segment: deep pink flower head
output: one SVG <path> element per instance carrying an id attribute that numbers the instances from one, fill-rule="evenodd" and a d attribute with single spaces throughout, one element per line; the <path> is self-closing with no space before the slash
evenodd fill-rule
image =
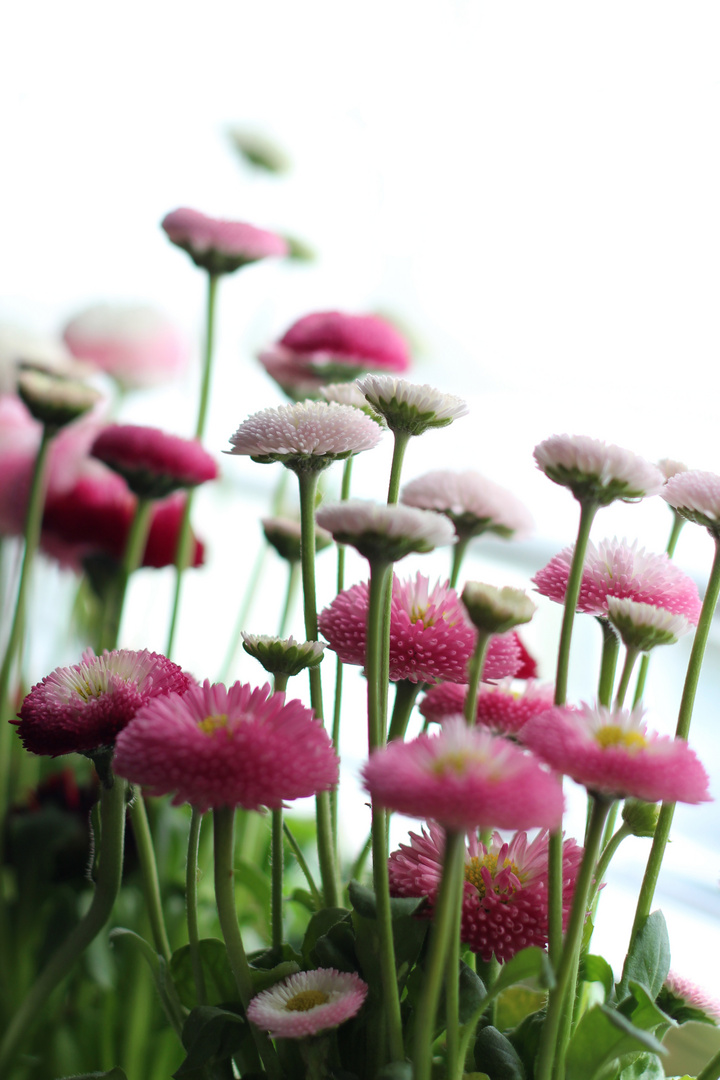
<path id="1" fill-rule="evenodd" d="M 414 579 L 401 580 L 393 576 L 390 636 L 390 677 L 392 681 L 433 682 L 440 679 L 463 683 L 467 678 L 467 665 L 473 653 L 477 635 L 455 591 L 439 582 L 430 590 L 428 577 L 418 573 Z M 341 592 L 319 616 L 319 629 L 344 663 L 363 666 L 365 662 L 369 592 L 369 583 L 361 583 Z M 491 639 L 483 670 L 483 679 L 495 679 L 514 674 L 520 664 L 520 652 L 513 634 L 505 634 Z"/>
<path id="2" fill-rule="evenodd" d="M 152 702 L 138 712 L 117 742 L 113 766 L 116 773 L 146 788 L 152 795 L 174 793 L 173 804 L 188 803 L 203 811 L 213 807 L 242 805 L 245 809 L 278 808 L 287 800 L 310 796 L 335 786 L 338 778 L 338 760 L 330 739 L 313 712 L 296 699 L 287 700 L 284 693 L 272 694 L 269 685 L 256 689 L 238 682 L 228 689 L 222 684 L 211 685 L 207 679 L 202 686 L 192 687 L 187 693 Z"/>
<path id="3" fill-rule="evenodd" d="M 531 946 L 546 947 L 548 935 L 548 834 L 543 830 L 529 843 L 526 832 L 518 832 L 507 842 L 496 831 L 488 848 L 472 835 L 466 850 L 461 932 L 461 940 L 487 962 L 494 956 L 501 962 L 506 962 L 522 949 Z M 389 858 L 390 891 L 393 897 L 427 897 L 429 903 L 418 913 L 432 918 L 441 880 L 445 840 L 443 831 L 431 821 L 421 835 L 410 833 L 410 845 L 402 845 Z M 572 839 L 563 842 L 563 929 L 567 923 L 578 870 L 583 851 Z"/>
<path id="4" fill-rule="evenodd" d="M 66 325 L 63 336 L 68 349 L 76 358 L 88 360 L 111 376 L 125 389 L 143 388 L 159 385 L 177 378 L 186 367 L 189 351 L 187 343 L 178 330 L 166 317 L 152 307 L 141 305 L 100 304 L 89 307 L 77 315 Z"/>
<path id="5" fill-rule="evenodd" d="M 218 476 L 217 462 L 202 448 L 198 440 L 190 440 L 166 433 L 156 428 L 134 425 L 113 424 L 102 430 L 93 443 L 91 452 L 93 456 L 122 476 L 136 494 L 151 498 L 161 498 L 180 488 L 191 488 Z"/>
<path id="6" fill-rule="evenodd" d="M 299 400 L 307 396 L 316 396 L 321 386 L 334 381 L 350 381 L 366 371 L 403 373 L 409 369 L 411 361 L 407 344 L 398 331 L 383 319 L 372 315 L 353 315 L 335 311 L 308 314 L 295 322 L 275 344 L 261 353 L 259 359 L 267 371 L 291 398 Z"/>
<path id="7" fill-rule="evenodd" d="M 643 718 L 643 709 L 639 707 L 631 711 L 584 704 L 577 710 L 557 707 L 533 718 L 524 726 L 520 734 L 522 741 L 553 769 L 572 778 L 592 792 L 616 798 L 631 797 L 650 802 L 682 802 L 694 804 L 709 800 L 707 774 L 694 753 L 683 740 L 647 733 Z"/>
<path id="8" fill-rule="evenodd" d="M 691 470 L 673 475 L 666 483 L 661 493 L 663 498 L 684 518 L 707 528 L 716 539 L 720 534 L 720 475 L 702 470 Z"/>
<path id="9" fill-rule="evenodd" d="M 637 547 L 637 540 L 631 544 L 615 539 L 602 541 L 597 547 L 589 541 L 583 572 L 577 610 L 594 615 L 608 617 L 608 596 L 649 604 L 683 616 L 697 626 L 702 604 L 695 583 L 673 563 L 666 553 L 654 554 Z M 559 603 L 564 603 L 574 547 L 567 547 L 531 579 L 540 593 Z"/>
<path id="10" fill-rule="evenodd" d="M 341 972 L 334 969 L 320 968 L 296 973 L 254 997 L 248 1005 L 247 1018 L 258 1027 L 269 1032 L 272 1038 L 304 1038 L 338 1026 L 358 1013 L 367 995 L 368 985 L 355 972 Z"/>
<path id="11" fill-rule="evenodd" d="M 8 393 L 0 396 L 0 535 L 22 535 L 33 464 L 40 442 L 42 426 L 32 418 L 26 407 L 17 395 Z"/>
<path id="12" fill-rule="evenodd" d="M 410 742 L 394 741 L 373 753 L 363 769 L 364 786 L 378 805 L 414 817 L 431 817 L 448 829 L 466 831 L 480 827 L 511 829 L 540 827 L 557 828 L 562 818 L 563 802 L 561 787 L 555 778 L 544 771 L 536 760 L 505 739 L 495 737 L 486 730 L 467 726 L 461 718 L 449 719 L 438 735 L 422 735 Z"/>
<path id="13" fill-rule="evenodd" d="M 187 252 L 195 264 L 215 275 L 232 272 L 245 265 L 272 256 L 285 256 L 288 252 L 288 244 L 281 236 L 246 223 L 213 218 L 193 209 L 181 208 L 167 214 L 161 224 L 170 241 Z"/>
<path id="14" fill-rule="evenodd" d="M 514 678 L 524 680 L 537 678 L 538 672 L 538 665 L 536 659 L 529 651 L 525 645 L 519 634 L 515 632 L 515 638 L 520 650 L 521 658 L 521 666 L 515 673 Z"/>
<path id="15" fill-rule="evenodd" d="M 111 745 L 118 734 L 145 703 L 172 693 L 182 695 L 190 684 L 190 678 L 181 668 L 162 655 L 146 651 L 117 650 L 97 656 L 88 648 L 79 664 L 68 667 L 58 668 L 36 685 L 26 697 L 19 712 L 18 733 L 26 748 L 33 753 L 53 756 L 74 752 L 90 752 Z"/>
<path id="16" fill-rule="evenodd" d="M 476 721 L 498 734 L 515 735 L 531 717 L 545 711 L 553 705 L 554 689 L 552 685 L 537 683 L 531 679 L 522 692 L 513 692 L 511 679 L 504 679 L 496 685 L 483 684 L 479 687 L 476 716 Z M 421 714 L 430 722 L 442 723 L 447 717 L 462 715 L 468 685 L 446 682 L 430 688 L 425 695 L 419 707 Z"/>

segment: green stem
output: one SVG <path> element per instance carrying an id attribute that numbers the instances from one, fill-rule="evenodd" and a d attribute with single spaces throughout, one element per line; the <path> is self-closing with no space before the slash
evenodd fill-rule
<path id="1" fill-rule="evenodd" d="M 372 846 L 372 834 L 371 832 L 352 866 L 350 876 L 350 880 L 360 880 L 368 857 Z"/>
<path id="2" fill-rule="evenodd" d="M 227 683 L 231 668 L 240 644 L 242 633 L 246 628 L 250 612 L 262 577 L 264 566 L 269 550 L 269 544 L 264 541 L 256 556 L 234 627 L 219 676 L 219 681 Z"/>
<path id="3" fill-rule="evenodd" d="M 603 837 L 604 845 L 597 866 L 594 880 L 589 897 L 589 907 L 594 914 L 600 889 L 612 859 L 623 840 L 629 836 L 633 835 L 632 829 L 623 823 L 605 844 L 605 837 Z M 608 824 L 611 818 L 608 817 Z"/>
<path id="4" fill-rule="evenodd" d="M 409 680 L 404 679 L 396 682 L 395 696 L 392 716 L 390 721 L 388 737 L 389 741 L 404 738 L 408 723 L 416 700 L 419 693 L 423 688 L 425 684 L 421 682 L 414 683 Z"/>
<path id="5" fill-rule="evenodd" d="M 429 951 L 422 993 L 415 1021 L 413 1055 L 413 1080 L 430 1080 L 432 1068 L 432 1055 L 437 1009 L 446 968 L 450 938 L 456 923 L 456 907 L 460 903 L 465 850 L 464 837 L 462 833 L 447 830 L 446 835 L 442 877 L 432 924 Z"/>
<path id="6" fill-rule="evenodd" d="M 650 657 L 648 652 L 642 655 L 633 702 L 633 709 L 642 702 L 646 683 Z M 681 531 L 686 521 L 671 507 L 673 516 L 673 524 L 669 539 L 666 548 L 669 559 L 673 557 Z"/>
<path id="7" fill-rule="evenodd" d="M 458 536 L 457 540 L 452 550 L 452 560 L 450 580 L 450 587 L 454 589 L 456 588 L 462 563 L 471 538 L 470 536 L 462 537 Z"/>
<path id="8" fill-rule="evenodd" d="M 122 561 L 115 582 L 108 592 L 109 610 L 104 626 L 105 637 L 101 646 L 112 651 L 118 647 L 123 610 L 130 576 L 141 565 L 151 520 L 152 500 L 140 497 L 137 502 L 135 512 L 128 535 Z"/>
<path id="9" fill-rule="evenodd" d="M 332 730 L 332 738 L 335 749 L 339 754 L 340 733 L 342 710 L 343 672 L 343 663 L 337 655 L 335 669 L 335 689 Z M 337 573 L 336 582 L 337 594 L 343 591 L 345 575 L 346 545 L 337 544 Z M 340 497 L 341 501 L 347 501 L 350 495 L 351 487 L 353 457 L 351 455 L 344 463 Z M 331 792 L 331 808 L 334 838 L 337 846 L 337 830 L 338 798 L 336 789 Z"/>
<path id="10" fill-rule="evenodd" d="M 367 685 L 368 747 L 370 753 L 385 744 L 384 703 L 387 693 L 387 683 L 383 678 L 383 623 L 386 589 L 392 577 L 392 563 L 374 559 L 370 564 L 370 577 L 365 666 Z"/>
<path id="11" fill-rule="evenodd" d="M 291 611 L 292 611 L 300 582 L 300 564 L 296 561 L 292 561 L 288 563 L 288 581 L 284 606 L 278 629 L 278 637 L 284 638 Z"/>
<path id="12" fill-rule="evenodd" d="M 273 950 L 280 951 L 282 946 L 283 936 L 283 880 L 284 858 L 283 829 L 283 813 L 282 808 L 272 809 L 271 844 L 271 938 Z M 284 673 L 274 673 L 274 692 L 286 692 L 289 676 Z"/>
<path id="13" fill-rule="evenodd" d="M 164 921 L 161 895 L 153 843 L 142 793 L 138 791 L 130 806 L 131 822 L 142 875 L 144 894 L 155 947 L 166 963 L 170 962 L 171 952 Z"/>
<path id="14" fill-rule="evenodd" d="M 599 704 L 608 707 L 611 703 L 619 650 L 619 639 L 614 629 L 607 619 L 603 617 L 598 617 L 603 636 L 603 643 L 600 675 L 597 695 Z"/>
<path id="15" fill-rule="evenodd" d="M 397 504 L 399 497 L 400 481 L 403 463 L 406 449 L 411 437 L 409 433 L 397 431 L 394 434 L 394 443 L 392 463 L 388 490 L 387 503 L 390 505 Z"/>
<path id="16" fill-rule="evenodd" d="M 478 635 L 473 655 L 468 666 L 469 682 L 464 704 L 464 714 L 467 724 L 471 727 L 475 725 L 477 716 L 477 703 L 479 686 L 485 659 L 490 644 L 491 634 L 487 631 L 478 630 Z"/>
<path id="17" fill-rule="evenodd" d="M 698 682 L 711 625 L 720 592 L 720 538 L 715 539 L 715 554 L 687 669 L 676 729 L 676 738 L 687 740 L 689 732 Z M 661 808 L 645 873 L 641 888 L 631 935 L 631 946 L 650 912 L 657 882 L 674 815 L 675 803 L 664 803 Z"/>
<path id="18" fill-rule="evenodd" d="M 615 708 L 618 709 L 622 708 L 630 681 L 632 671 L 639 654 L 639 650 L 636 647 L 626 646 L 626 654 L 623 668 L 615 699 Z"/>
<path id="19" fill-rule="evenodd" d="M 322 896 L 315 883 L 300 846 L 295 838 L 286 822 L 283 822 L 283 830 L 302 872 L 304 875 L 318 911 L 322 906 Z"/>
<path id="20" fill-rule="evenodd" d="M 37 1018 L 51 993 L 70 972 L 82 953 L 104 927 L 110 916 L 121 883 L 127 783 L 116 777 L 111 788 L 100 787 L 102 830 L 100 840 L 100 855 L 93 899 L 86 914 L 53 955 L 45 967 L 10 1024 L 0 1047 L 0 1075 L 10 1075 L 6 1070 L 30 1027 Z"/>
<path id="21" fill-rule="evenodd" d="M 203 814 L 193 806 L 188 839 L 188 850 L 186 874 L 186 911 L 190 952 L 198 1006 L 207 1004 L 207 994 L 200 950 L 200 940 L 198 922 L 198 887 L 199 865 L 199 846 Z"/>

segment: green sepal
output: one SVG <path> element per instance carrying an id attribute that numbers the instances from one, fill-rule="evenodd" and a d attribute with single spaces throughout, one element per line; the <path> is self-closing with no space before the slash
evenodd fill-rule
<path id="1" fill-rule="evenodd" d="M 586 1012 L 581 1019 L 570 1041 L 566 1058 L 565 1080 L 595 1080 L 608 1063 L 629 1053 L 648 1050 L 655 1054 L 668 1053 L 652 1034 L 637 1027 L 622 1014 L 603 1005 L 597 1005 Z"/>

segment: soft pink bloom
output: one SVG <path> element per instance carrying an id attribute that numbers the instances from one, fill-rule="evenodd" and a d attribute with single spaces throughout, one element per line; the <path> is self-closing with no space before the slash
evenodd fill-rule
<path id="1" fill-rule="evenodd" d="M 709 800 L 707 773 L 685 741 L 647 732 L 641 707 L 631 711 L 584 704 L 577 710 L 557 707 L 531 719 L 519 733 L 522 741 L 553 769 L 570 777 L 593 792 L 616 798 L 632 797 L 650 802 L 682 802 L 694 804 Z"/>
<path id="2" fill-rule="evenodd" d="M 533 530 L 533 520 L 525 506 L 510 492 L 472 470 L 458 471 L 438 470 L 427 473 L 405 485 L 401 493 L 401 502 L 409 506 L 442 512 L 451 519 L 459 537 L 469 537 L 489 531 L 505 538 L 525 536 Z"/>
<path id="3" fill-rule="evenodd" d="M 198 440 L 185 439 L 151 427 L 125 424 L 113 424 L 103 429 L 94 440 L 91 451 L 93 456 L 122 476 L 136 493 L 156 498 L 169 494 L 176 489 L 193 487 L 217 477 L 217 463 L 202 447 Z"/>
<path id="4" fill-rule="evenodd" d="M 17 386 L 17 379 L 21 365 L 28 364 L 54 374 L 80 378 L 88 374 L 86 368 L 76 362 L 59 340 L 52 336 L 40 334 L 21 325 L 2 322 L 0 326 L 0 395 L 15 394 Z"/>
<path id="5" fill-rule="evenodd" d="M 689 471 L 687 465 L 679 461 L 669 458 L 665 458 L 660 460 L 656 463 L 666 480 L 668 480 L 677 474 Z"/>
<path id="6" fill-rule="evenodd" d="M 322 464 L 322 458 L 328 462 L 374 448 L 379 443 L 382 433 L 378 425 L 365 414 L 352 406 L 321 402 L 306 401 L 300 403 L 262 410 L 246 419 L 230 439 L 233 447 L 228 453 L 234 455 L 247 455 L 263 463 L 281 461 L 286 464 Z"/>
<path id="7" fill-rule="evenodd" d="M 378 805 L 413 817 L 434 819 L 447 829 L 463 831 L 492 826 L 503 829 L 558 828 L 562 817 L 563 803 L 561 787 L 555 778 L 544 771 L 536 760 L 505 739 L 496 737 L 483 729 L 467 726 L 461 718 L 449 719 L 438 735 L 422 735 L 410 742 L 394 741 L 373 753 L 363 769 L 364 786 Z"/>
<path id="8" fill-rule="evenodd" d="M 367 995 L 368 986 L 355 972 L 341 972 L 331 968 L 319 968 L 314 970 L 298 972 L 257 995 L 250 1002 L 247 1012 L 248 1019 L 258 1027 L 269 1032 L 272 1038 L 303 1038 L 338 1026 L 358 1013 Z"/>
<path id="9" fill-rule="evenodd" d="M 431 590 L 428 577 L 418 573 L 414 579 L 401 580 L 393 576 L 390 635 L 390 678 L 394 681 L 405 679 L 415 682 L 433 682 L 437 680 L 464 682 L 467 678 L 467 665 L 473 654 L 477 635 L 455 591 L 438 582 Z M 343 663 L 364 666 L 365 658 L 369 601 L 369 583 L 361 583 L 341 592 L 319 616 L 319 628 Z M 520 654 L 513 634 L 492 637 L 483 671 L 483 679 L 495 679 L 514 674 L 520 664 Z"/>
<path id="10" fill-rule="evenodd" d="M 660 470 L 632 452 L 601 440 L 583 436 L 564 435 L 554 435 L 536 446 L 534 456 L 538 467 L 554 482 L 569 487 L 578 498 L 591 497 L 601 505 L 606 505 L 617 499 L 630 501 L 661 492 L 665 478 Z"/>
<path id="11" fill-rule="evenodd" d="M 416 436 L 431 428 L 447 426 L 455 419 L 465 416 L 469 412 L 467 403 L 458 396 L 442 392 L 427 384 L 416 384 L 394 376 L 370 374 L 358 380 L 357 385 L 372 408 L 384 418 L 391 430 Z"/>
<path id="12" fill-rule="evenodd" d="M 675 474 L 666 483 L 661 493 L 663 498 L 684 517 L 709 529 L 714 536 L 720 535 L 720 475 L 707 471 L 693 470 Z"/>
<path id="13" fill-rule="evenodd" d="M 368 559 L 379 557 L 395 562 L 411 552 L 427 552 L 436 547 L 452 544 L 455 538 L 452 526 L 441 514 L 403 506 L 358 499 L 349 499 L 338 502 L 321 504 L 316 513 L 316 523 L 329 531 L 338 542 L 351 544 Z"/>
<path id="14" fill-rule="evenodd" d="M 177 378 L 186 367 L 189 351 L 187 343 L 178 330 L 166 317 L 152 307 L 144 305 L 98 304 L 83 310 L 65 326 L 64 340 L 71 353 L 77 358 L 90 361 L 111 376 L 125 389 L 142 388 L 159 385 Z"/>
<path id="15" fill-rule="evenodd" d="M 688 1019 L 700 1019 L 700 1017 L 692 1016 L 692 1012 L 698 1011 L 714 1024 L 720 1025 L 720 1000 L 690 980 L 671 970 L 668 973 L 659 996 L 662 1009 L 679 1022 L 683 1023 Z M 690 1012 L 689 1016 L 685 1010 Z"/>
<path id="16" fill-rule="evenodd" d="M 588 543 L 577 609 L 578 611 L 606 617 L 608 613 L 608 597 L 628 599 L 662 608 L 674 614 L 683 615 L 696 626 L 702 608 L 696 584 L 665 553 L 655 554 L 638 547 L 636 540 L 632 544 L 616 539 L 603 541 L 596 547 L 592 542 Z M 540 593 L 559 603 L 564 603 L 574 547 L 567 547 L 531 579 Z"/>
<path id="17" fill-rule="evenodd" d="M 481 724 L 498 734 L 515 735 L 531 717 L 545 711 L 553 705 L 554 691 L 552 685 L 538 683 L 531 679 L 521 693 L 513 691 L 511 679 L 504 679 L 496 685 L 481 684 L 478 694 L 476 715 L 477 723 Z M 441 723 L 448 717 L 463 714 L 467 685 L 456 683 L 446 682 L 430 688 L 420 704 L 419 711 L 428 721 Z"/>
<path id="18" fill-rule="evenodd" d="M 332 381 L 348 381 L 367 371 L 385 371 L 402 373 L 410 367 L 410 358 L 407 344 L 395 328 L 375 315 L 351 315 L 336 311 L 311 313 L 300 319 L 290 327 L 278 342 L 261 353 L 259 359 L 267 371 L 288 395 L 297 400 L 305 396 L 316 396 L 321 386 Z"/>
<path id="19" fill-rule="evenodd" d="M 488 848 L 471 835 L 466 850 L 461 932 L 461 940 L 487 962 L 494 956 L 501 962 L 506 962 L 522 949 L 531 946 L 546 947 L 548 934 L 548 834 L 543 830 L 529 843 L 526 832 L 518 832 L 507 842 L 495 831 Z M 389 856 L 390 895 L 401 897 L 427 897 L 427 905 L 418 913 L 432 918 L 441 879 L 445 840 L 443 831 L 431 821 L 421 835 L 410 833 L 410 845 L 401 844 L 399 850 Z M 563 929 L 567 923 L 578 870 L 583 851 L 572 839 L 563 843 Z"/>
<path id="20" fill-rule="evenodd" d="M 213 218 L 193 209 L 181 208 L 167 214 L 161 224 L 169 240 L 188 253 L 196 264 L 215 274 L 231 272 L 247 264 L 272 256 L 285 256 L 288 252 L 288 244 L 281 236 L 246 223 Z"/>
<path id="21" fill-rule="evenodd" d="M 36 685 L 26 697 L 19 712 L 18 733 L 26 748 L 34 753 L 53 756 L 73 752 L 87 752 L 111 745 L 118 734 L 146 702 L 172 693 L 179 695 L 187 690 L 191 680 L 180 667 L 161 655 L 147 651 L 116 650 L 97 656 L 88 648 L 79 664 L 58 668 Z"/>
<path id="22" fill-rule="evenodd" d="M 262 807 L 279 808 L 287 800 L 310 796 L 334 786 L 338 777 L 338 761 L 330 739 L 313 712 L 296 699 L 287 700 L 284 693 L 272 694 L 269 685 L 255 689 L 237 682 L 229 688 L 207 681 L 183 694 L 148 703 L 118 739 L 113 765 L 116 772 L 158 796 L 174 792 L 173 804 L 188 803 L 203 811 L 225 805 L 257 810 Z"/>

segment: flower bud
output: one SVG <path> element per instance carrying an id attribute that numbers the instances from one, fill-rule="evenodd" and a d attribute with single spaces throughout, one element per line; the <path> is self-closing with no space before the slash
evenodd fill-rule
<path id="1" fill-rule="evenodd" d="M 72 422 L 88 411 L 101 400 L 102 395 L 91 387 L 81 382 L 64 378 L 30 367 L 19 375 L 17 385 L 18 393 L 33 417 L 52 429 L 58 429 Z"/>
<path id="2" fill-rule="evenodd" d="M 625 825 L 630 829 L 633 836 L 649 838 L 653 838 L 659 815 L 660 806 L 656 803 L 650 803 L 630 798 L 625 800 L 622 810 L 622 818 Z"/>
<path id="3" fill-rule="evenodd" d="M 273 675 L 294 676 L 306 668 L 318 666 L 323 658 L 325 644 L 317 641 L 296 642 L 292 636 L 287 639 L 264 635 L 253 635 L 243 632 L 243 646 L 246 652 L 259 661 L 266 671 Z"/>
<path id="4" fill-rule="evenodd" d="M 473 623 L 479 630 L 495 634 L 502 634 L 516 626 L 530 621 L 537 608 L 524 591 L 511 587 L 498 588 L 491 585 L 475 582 L 467 582 L 463 590 L 462 600 Z"/>

